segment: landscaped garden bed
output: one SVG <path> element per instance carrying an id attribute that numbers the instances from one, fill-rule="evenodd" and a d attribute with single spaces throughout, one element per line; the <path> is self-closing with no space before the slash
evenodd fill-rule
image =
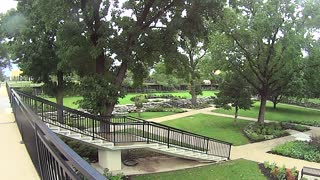
<path id="1" fill-rule="evenodd" d="M 290 129 L 291 129 L 303 132 L 309 130 L 309 128 L 304 126 L 292 124 L 290 123 L 281 123 L 274 122 L 270 123 L 263 123 L 265 124 L 252 123 L 245 127 L 243 131 L 246 136 L 253 142 L 257 142 L 272 139 L 289 135 L 289 133 L 285 130 Z"/>
<path id="2" fill-rule="evenodd" d="M 270 163 L 266 161 L 266 162 L 259 164 L 259 167 L 261 171 L 268 179 L 269 180 L 298 180 L 298 176 L 299 172 L 296 168 L 289 169 L 284 166 L 280 167 L 276 165 L 278 164 L 272 163 Z"/>
<path id="3" fill-rule="evenodd" d="M 271 153 L 289 157 L 299 159 L 320 163 L 320 143 L 319 137 L 313 137 L 310 142 L 302 141 L 296 141 L 288 142 L 284 144 L 277 146 L 271 150 Z"/>

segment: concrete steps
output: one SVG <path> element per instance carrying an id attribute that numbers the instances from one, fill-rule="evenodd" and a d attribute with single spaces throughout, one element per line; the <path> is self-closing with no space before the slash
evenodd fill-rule
<path id="1" fill-rule="evenodd" d="M 79 129 L 75 129 L 71 130 L 72 128 L 65 125 L 62 125 L 66 128 L 59 127 L 57 123 L 58 122 L 54 122 L 56 125 L 54 125 L 47 123 L 46 124 L 51 130 L 57 134 L 61 135 L 68 138 L 76 140 L 83 143 L 97 147 L 99 149 L 119 150 L 128 149 L 133 149 L 144 148 L 153 151 L 172 156 L 204 162 L 215 162 L 226 161 L 227 158 L 220 157 L 212 155 L 205 154 L 201 152 L 198 152 L 194 150 L 181 147 L 177 146 L 172 147 L 171 145 L 169 148 L 165 145 L 155 142 L 139 144 L 121 145 L 116 145 L 112 142 L 110 142 L 100 139 L 95 135 L 98 138 L 94 139 L 89 136 L 79 133 Z"/>

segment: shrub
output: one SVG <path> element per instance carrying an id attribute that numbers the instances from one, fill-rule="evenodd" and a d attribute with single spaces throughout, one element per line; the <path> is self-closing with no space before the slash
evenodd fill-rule
<path id="1" fill-rule="evenodd" d="M 300 159 L 315 162 L 320 162 L 320 149 L 314 146 L 309 144 L 308 142 L 300 141 L 291 141 L 293 142 L 288 142 L 284 144 L 280 145 L 276 147 L 271 150 L 272 153 L 290 157 L 298 159 Z"/>
<path id="2" fill-rule="evenodd" d="M 122 180 L 124 176 L 124 174 L 123 173 L 119 173 L 114 175 L 110 172 L 108 168 L 107 168 L 103 170 L 105 171 L 104 172 L 103 175 L 109 179 L 112 180 Z"/>
<path id="3" fill-rule="evenodd" d="M 298 176 L 298 172 L 295 167 L 291 169 L 287 168 L 284 166 L 280 167 L 275 164 L 277 163 L 273 163 L 271 164 L 267 161 L 265 161 L 264 164 L 264 168 L 269 170 L 269 173 L 271 174 L 266 174 L 264 175 L 270 176 L 272 176 L 268 178 L 270 179 L 283 180 L 295 180 Z"/>
<path id="4" fill-rule="evenodd" d="M 178 108 L 169 108 L 158 107 L 154 108 L 148 108 L 144 111 L 147 112 L 168 112 L 181 113 L 186 112 L 185 110 Z"/>
<path id="5" fill-rule="evenodd" d="M 244 133 L 250 140 L 255 142 L 260 141 L 267 140 L 275 138 L 284 136 L 289 134 L 288 132 L 284 131 L 280 123 L 268 123 L 262 124 L 252 123 L 250 124 L 244 128 Z"/>
<path id="6" fill-rule="evenodd" d="M 61 139 L 72 149 L 83 158 L 89 162 L 97 162 L 98 160 L 98 150 L 95 148 L 91 146 L 87 145 L 84 144 L 74 140 L 68 139 L 64 137 L 60 136 Z"/>
<path id="7" fill-rule="evenodd" d="M 308 128 L 308 127 L 297 124 L 294 124 L 285 122 L 281 122 L 281 126 L 285 129 L 290 129 L 302 132 L 310 130 L 310 128 Z"/>
<path id="8" fill-rule="evenodd" d="M 318 149 L 320 149 L 320 136 L 312 136 L 311 138 L 310 145 L 311 145 L 317 148 Z"/>

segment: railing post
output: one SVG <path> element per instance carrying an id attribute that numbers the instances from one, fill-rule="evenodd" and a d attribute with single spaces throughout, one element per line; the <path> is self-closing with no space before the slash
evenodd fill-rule
<path id="1" fill-rule="evenodd" d="M 231 150 L 232 145 L 230 143 L 229 147 L 229 151 L 228 160 L 230 160 Z"/>
<path id="2" fill-rule="evenodd" d="M 113 133 L 114 137 L 113 138 L 115 144 L 116 142 L 116 136 L 115 138 L 116 134 L 115 129 L 115 124 L 113 124 Z"/>
<path id="3" fill-rule="evenodd" d="M 167 128 L 168 132 L 167 137 L 168 135 L 167 140 L 167 145 L 169 149 L 170 144 L 169 143 L 170 137 L 169 139 L 170 135 L 170 128 L 168 126 L 168 130 Z"/>
<path id="4" fill-rule="evenodd" d="M 92 126 L 92 132 L 93 136 L 92 137 L 94 141 L 95 137 L 95 121 L 96 120 L 92 119 L 92 124 L 93 128 Z"/>
<path id="5" fill-rule="evenodd" d="M 142 135 L 144 139 L 145 137 L 145 122 L 143 122 L 143 125 L 142 132 L 143 130 Z"/>
<path id="6" fill-rule="evenodd" d="M 43 122 L 44 120 L 44 103 L 42 101 L 41 108 L 41 118 Z"/>
<path id="7" fill-rule="evenodd" d="M 206 154 L 208 154 L 209 144 L 209 138 L 207 138 L 207 145 L 206 150 Z"/>
<path id="8" fill-rule="evenodd" d="M 181 146 L 184 144 L 182 143 L 184 134 L 185 133 L 181 132 L 180 145 Z"/>
<path id="9" fill-rule="evenodd" d="M 147 122 L 147 143 L 149 144 L 150 128 L 150 122 Z"/>

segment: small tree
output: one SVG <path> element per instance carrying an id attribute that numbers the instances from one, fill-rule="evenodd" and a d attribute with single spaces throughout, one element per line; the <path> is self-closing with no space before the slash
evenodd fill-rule
<path id="1" fill-rule="evenodd" d="M 251 99 L 251 92 L 252 92 L 247 82 L 243 79 L 238 74 L 234 73 L 227 73 L 224 80 L 219 87 L 220 92 L 217 95 L 216 104 L 220 106 L 225 109 L 231 109 L 231 107 L 235 107 L 235 116 L 234 121 L 235 125 L 237 123 L 238 111 L 239 109 L 243 109 L 246 110 L 250 109 L 253 103 Z"/>
<path id="2" fill-rule="evenodd" d="M 141 111 L 143 107 L 143 104 L 146 100 L 144 96 L 142 95 L 138 95 L 140 96 L 136 96 L 134 99 L 134 101 L 136 108 L 137 113 L 138 111 L 138 117 L 141 118 Z"/>

